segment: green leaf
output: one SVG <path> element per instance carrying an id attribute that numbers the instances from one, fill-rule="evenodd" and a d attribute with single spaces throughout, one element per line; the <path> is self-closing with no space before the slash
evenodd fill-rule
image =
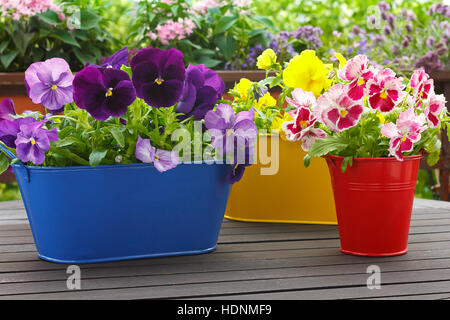
<path id="1" fill-rule="evenodd" d="M 213 68 L 221 63 L 222 61 L 215 59 L 214 59 L 207 57 L 201 57 L 195 62 L 198 64 L 203 64 L 208 68 Z"/>
<path id="2" fill-rule="evenodd" d="M 94 58 L 91 56 L 87 54 L 81 50 L 75 47 L 73 51 L 78 60 L 80 61 L 82 65 L 84 65 L 89 62 L 92 63 L 96 62 Z"/>
<path id="3" fill-rule="evenodd" d="M 353 160 L 353 159 L 350 155 L 349 157 L 345 157 L 342 163 L 341 168 L 342 173 L 345 173 L 347 169 L 348 165 L 352 166 Z"/>
<path id="4" fill-rule="evenodd" d="M 348 142 L 345 138 L 338 136 L 329 136 L 325 139 L 321 139 L 317 140 L 311 147 L 308 152 L 311 157 L 320 157 L 327 154 L 334 154 L 338 153 L 348 147 Z"/>
<path id="5" fill-rule="evenodd" d="M 120 147 L 124 147 L 125 145 L 125 138 L 123 134 L 121 129 L 117 127 L 112 127 L 108 128 L 110 132 L 114 138 L 120 146 Z"/>
<path id="6" fill-rule="evenodd" d="M 89 157 L 89 164 L 93 167 L 95 167 L 99 165 L 105 157 L 107 153 L 107 150 L 99 149 L 94 149 L 91 153 Z"/>
<path id="7" fill-rule="evenodd" d="M 231 60 L 231 59 L 235 53 L 237 46 L 237 42 L 231 34 L 227 34 L 229 35 L 223 35 L 219 36 L 216 40 L 216 43 L 219 49 L 224 56 L 227 61 Z"/>
<path id="8" fill-rule="evenodd" d="M 77 164 L 82 165 L 89 165 L 90 163 L 86 160 L 66 149 L 56 147 L 52 146 L 50 150 L 50 151 L 60 155 L 65 159 L 68 159 L 72 161 Z"/>
<path id="9" fill-rule="evenodd" d="M 231 28 L 238 20 L 238 17 L 230 16 L 224 16 L 220 18 L 215 27 L 214 32 L 215 34 L 219 34 L 224 32 Z"/>
<path id="10" fill-rule="evenodd" d="M 253 30 L 249 33 L 249 37 L 250 39 L 260 36 L 265 35 L 267 33 L 267 29 L 265 28 L 260 28 L 262 29 L 257 29 Z"/>
<path id="11" fill-rule="evenodd" d="M 259 87 L 260 86 L 264 86 L 268 85 L 273 82 L 276 77 L 270 76 L 258 82 Z"/>
<path id="12" fill-rule="evenodd" d="M 7 170 L 10 164 L 10 160 L 7 157 L 2 151 L 0 154 L 0 174 L 1 174 Z"/>
<path id="13" fill-rule="evenodd" d="M 8 53 L 0 55 L 0 60 L 5 69 L 8 69 L 9 66 L 12 62 L 17 56 L 19 52 L 18 50 L 13 50 Z"/>
<path id="14" fill-rule="evenodd" d="M 25 55 L 26 50 L 30 42 L 34 35 L 35 34 L 29 33 L 24 33 L 17 31 L 15 31 L 13 36 L 12 39 L 17 49 L 18 49 L 22 56 Z"/>
<path id="15" fill-rule="evenodd" d="M 312 157 L 308 154 L 307 153 L 303 159 L 303 163 L 306 168 L 308 168 L 310 164 L 311 158 Z"/>
<path id="16" fill-rule="evenodd" d="M 72 36 L 68 31 L 61 29 L 55 29 L 52 34 L 49 35 L 60 40 L 66 43 L 77 47 L 80 48 L 80 46 L 78 43 Z"/>
<path id="17" fill-rule="evenodd" d="M 80 29 L 86 30 L 95 27 L 102 18 L 93 12 L 89 10 L 80 10 Z"/>
<path id="18" fill-rule="evenodd" d="M 268 28 L 274 31 L 277 31 L 277 28 L 274 23 L 269 17 L 261 16 L 255 16 L 250 18 L 262 24 Z"/>
<path id="19" fill-rule="evenodd" d="M 427 159 L 426 160 L 427 164 L 431 167 L 435 165 L 439 160 L 440 152 L 438 151 L 431 153 L 427 155 Z"/>
<path id="20" fill-rule="evenodd" d="M 49 10 L 47 11 L 42 13 L 37 16 L 43 21 L 51 25 L 56 25 L 60 23 L 61 23 L 61 21 L 58 16 L 58 15 L 55 11 Z"/>
<path id="21" fill-rule="evenodd" d="M 84 30 L 76 29 L 72 31 L 75 37 L 83 41 L 89 40 L 89 36 L 87 32 Z"/>
<path id="22" fill-rule="evenodd" d="M 125 71 L 129 76 L 131 80 L 132 78 L 132 71 L 131 67 L 125 66 L 127 65 L 122 65 L 120 69 L 123 71 Z"/>
<path id="23" fill-rule="evenodd" d="M 4 41 L 0 43 L 0 54 L 3 52 L 8 45 L 9 43 L 8 39 L 7 41 Z"/>
<path id="24" fill-rule="evenodd" d="M 70 149 L 74 152 L 78 152 L 76 153 L 83 152 L 83 154 L 86 150 L 86 144 L 81 141 L 77 136 L 73 135 L 72 136 L 68 136 L 59 140 L 55 142 L 54 141 L 54 146 L 59 148 L 63 147 L 67 147 L 70 146 Z"/>
<path id="25" fill-rule="evenodd" d="M 197 50 L 202 50 L 202 47 L 196 44 L 195 44 L 189 40 L 188 39 L 184 39 L 179 41 L 180 43 L 185 44 Z"/>

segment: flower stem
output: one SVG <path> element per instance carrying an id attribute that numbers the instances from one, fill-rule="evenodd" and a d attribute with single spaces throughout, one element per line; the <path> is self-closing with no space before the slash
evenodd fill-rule
<path id="1" fill-rule="evenodd" d="M 88 129 L 90 129 L 90 126 L 85 124 L 85 123 L 82 122 L 77 119 L 67 116 L 63 115 L 62 115 L 54 115 L 49 118 L 60 118 L 70 120 L 75 122 L 79 124 L 85 128 Z"/>

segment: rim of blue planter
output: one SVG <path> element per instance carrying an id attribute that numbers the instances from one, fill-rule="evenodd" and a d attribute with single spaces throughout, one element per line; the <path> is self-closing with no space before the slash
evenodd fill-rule
<path id="1" fill-rule="evenodd" d="M 26 167 L 27 169 L 38 170 L 47 170 L 62 169 L 71 170 L 69 169 L 78 170 L 84 170 L 103 169 L 114 168 L 141 167 L 143 166 L 154 167 L 152 164 L 144 163 L 120 164 L 106 165 L 100 165 L 93 167 L 89 165 L 83 166 L 36 166 L 26 165 L 22 163 L 16 163 L 11 165 L 13 167 Z M 177 167 L 181 165 L 185 166 L 190 165 L 229 165 L 231 164 L 203 161 L 193 161 L 191 162 L 180 162 Z"/>

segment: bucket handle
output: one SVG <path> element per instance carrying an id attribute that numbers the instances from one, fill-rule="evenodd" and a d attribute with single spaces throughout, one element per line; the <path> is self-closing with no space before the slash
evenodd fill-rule
<path id="1" fill-rule="evenodd" d="M 25 165 L 18 159 L 16 155 L 9 150 L 6 146 L 1 143 L 0 144 L 0 150 L 4 152 L 11 160 L 16 160 L 17 158 L 17 162 L 16 162 L 20 167 L 21 169 L 25 170 L 26 174 L 25 173 L 24 178 L 26 182 L 30 182 L 30 177 L 29 172 Z"/>

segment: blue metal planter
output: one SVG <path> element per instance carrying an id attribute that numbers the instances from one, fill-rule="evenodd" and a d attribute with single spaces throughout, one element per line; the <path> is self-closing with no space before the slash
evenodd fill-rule
<path id="1" fill-rule="evenodd" d="M 54 262 L 76 264 L 164 256 L 206 253 L 215 249 L 230 190 L 230 185 L 225 178 L 232 168 L 228 165 L 182 164 L 173 169 L 163 173 L 158 172 L 152 165 L 142 164 L 100 166 L 96 167 L 41 167 L 27 166 L 20 163 L 13 165 L 40 258 Z"/>

